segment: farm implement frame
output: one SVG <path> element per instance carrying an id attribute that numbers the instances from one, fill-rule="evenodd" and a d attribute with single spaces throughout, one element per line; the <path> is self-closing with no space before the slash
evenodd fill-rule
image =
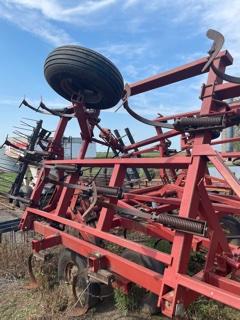
<path id="1" fill-rule="evenodd" d="M 214 47 L 209 56 L 171 70 L 125 86 L 122 102 L 125 109 L 138 120 L 155 127 L 156 134 L 144 140 L 124 145 L 119 137 L 107 129 L 101 127 L 99 118 L 100 108 L 89 106 L 83 93 L 71 96 L 71 106 L 53 114 L 59 117 L 58 127 L 48 147 L 48 157 L 44 160 L 38 176 L 38 180 L 20 223 L 21 231 L 32 230 L 43 237 L 32 241 L 33 252 L 37 253 L 56 246 L 61 245 L 87 260 L 87 280 L 91 283 L 102 283 L 122 288 L 127 293 L 133 283 L 153 294 L 157 306 L 163 314 L 169 317 L 184 317 L 184 313 L 189 304 L 202 295 L 240 310 L 240 284 L 238 280 L 240 267 L 240 247 L 230 241 L 234 236 L 225 233 L 221 223 L 223 217 L 240 215 L 240 185 L 238 180 L 226 165 L 224 159 L 236 159 L 240 157 L 240 152 L 219 152 L 214 149 L 213 145 L 236 141 L 240 141 L 238 137 L 222 140 L 215 140 L 224 128 L 236 125 L 240 122 L 240 102 L 231 100 L 240 95 L 240 85 L 234 78 L 227 79 L 235 82 L 223 83 L 225 68 L 234 62 L 228 51 L 221 51 L 214 55 L 219 48 Z M 207 81 L 202 87 L 200 96 L 201 106 L 200 110 L 167 116 L 159 115 L 155 120 L 148 120 L 136 114 L 130 107 L 131 97 L 158 88 L 200 75 L 207 72 Z M 77 118 L 83 141 L 78 159 L 64 160 L 60 144 L 67 125 L 72 118 Z M 125 181 L 130 167 L 136 171 L 153 169 L 160 175 L 158 180 L 140 188 L 133 187 Z M 170 243 L 170 252 L 166 253 L 130 239 L 127 235 L 133 232 L 144 234 L 158 241 L 165 240 Z M 114 157 L 105 159 L 85 159 L 88 146 L 93 141 L 107 147 L 113 151 Z M 83 173 L 89 168 L 112 168 L 109 184 L 99 184 L 97 179 L 89 179 Z M 199 252 L 204 260 L 202 267 L 191 276 L 188 271 L 189 263 L 192 252 Z M 53 191 L 47 202 L 40 206 L 41 195 L 47 184 L 53 185 Z M 179 136 L 181 153 L 170 148 L 169 139 Z M 129 256 L 111 251 L 108 244 L 115 245 L 128 251 Z M 209 172 L 209 163 L 216 168 L 222 178 L 212 177 Z M 144 158 L 144 153 L 158 151 L 158 157 Z M 96 126 L 100 131 L 100 139 L 93 137 Z M 53 171 L 57 173 L 57 178 L 53 179 L 48 176 Z M 135 257 L 140 257 L 148 263 L 139 263 Z M 83 310 L 85 313 L 90 306 L 89 300 Z"/>

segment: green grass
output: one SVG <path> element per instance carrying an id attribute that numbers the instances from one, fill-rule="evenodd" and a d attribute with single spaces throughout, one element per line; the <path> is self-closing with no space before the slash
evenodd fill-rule
<path id="1" fill-rule="evenodd" d="M 153 152 L 149 152 L 142 155 L 142 157 L 146 158 L 157 157 L 159 156 L 159 152 L 155 151 Z M 96 158 L 106 158 L 106 152 L 97 152 Z M 113 152 L 109 152 L 108 157 L 108 158 L 112 158 L 114 156 Z"/>
<path id="2" fill-rule="evenodd" d="M 8 193 L 10 189 L 12 184 L 14 181 L 16 177 L 16 173 L 6 172 L 1 172 L 0 175 L 0 192 L 7 193 Z"/>

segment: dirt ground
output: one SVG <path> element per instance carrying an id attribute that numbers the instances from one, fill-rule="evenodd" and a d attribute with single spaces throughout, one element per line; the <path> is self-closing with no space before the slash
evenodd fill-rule
<path id="1" fill-rule="evenodd" d="M 110 297 L 99 303 L 96 307 L 89 310 L 88 313 L 82 316 L 73 316 L 72 311 L 74 310 L 71 305 L 67 309 L 63 310 L 62 309 L 65 297 L 64 292 L 58 289 L 52 291 L 41 289 L 27 289 L 26 286 L 27 281 L 22 279 L 17 279 L 9 275 L 4 277 L 0 277 L 0 319 L 3 320 L 84 320 L 142 320 L 168 320 L 160 315 L 150 316 L 139 312 L 124 314 L 115 308 L 113 298 Z M 237 311 L 219 304 L 204 299 L 196 302 L 191 308 L 184 319 L 189 320 L 240 320 L 240 313 Z"/>
<path id="2" fill-rule="evenodd" d="M 26 281 L 8 278 L 0 278 L 0 310 L 1 320 L 68 320 L 72 319 L 81 320 L 89 319 L 96 320 L 119 320 L 126 319 L 133 320 L 150 319 L 152 320 L 167 319 L 160 316 L 151 316 L 137 313 L 130 313 L 126 315 L 117 310 L 114 306 L 114 302 L 112 297 L 110 297 L 101 302 L 94 308 L 90 309 L 86 315 L 80 316 L 73 316 L 72 314 L 74 309 L 70 306 L 66 310 L 61 311 L 62 304 L 64 303 L 64 299 L 60 292 L 55 291 L 49 292 L 38 289 L 26 289 Z"/>
<path id="3" fill-rule="evenodd" d="M 31 235 L 19 233 L 12 233 L 4 234 L 0 246 L 0 320 L 68 320 L 72 319 L 81 320 L 89 319 L 96 320 L 108 320 L 106 319 L 116 320 L 127 319 L 132 320 L 149 319 L 153 320 L 158 319 L 166 319 L 158 315 L 150 317 L 149 315 L 141 314 L 138 312 L 125 314 L 115 308 L 113 294 L 106 298 L 88 311 L 88 313 L 82 316 L 74 316 L 74 309 L 72 301 L 66 303 L 66 293 L 63 288 L 57 286 L 53 289 L 49 290 L 48 285 L 46 283 L 37 289 L 28 289 L 27 286 L 29 282 L 27 270 L 27 258 L 30 252 Z M 13 219 L 21 216 L 21 210 L 12 210 L 8 203 L 0 200 L 0 222 Z"/>
<path id="4" fill-rule="evenodd" d="M 88 311 L 88 313 L 82 316 L 74 316 L 74 302 L 70 300 L 66 290 L 63 286 L 55 285 L 50 289 L 49 284 L 52 280 L 41 274 L 42 280 L 40 287 L 36 289 L 28 289 L 26 285 L 29 283 L 27 268 L 27 258 L 31 250 L 31 235 L 23 234 L 19 232 L 17 235 L 9 234 L 4 235 L 0 247 L 0 320 L 71 320 L 75 319 L 83 320 L 87 319 L 91 320 L 121 320 L 125 319 L 130 320 L 153 320 L 168 319 L 159 315 L 151 316 L 138 311 L 134 312 L 125 312 L 118 310 L 115 306 L 116 302 L 112 294 L 97 305 Z M 186 314 L 186 320 L 240 320 L 240 312 L 227 307 L 218 303 L 202 298 L 194 303 L 189 309 Z M 18 211 L 13 211 L 5 207 L 0 205 L 0 221 L 8 219 L 14 219 L 22 213 Z M 51 273 L 54 275 L 55 271 Z"/>

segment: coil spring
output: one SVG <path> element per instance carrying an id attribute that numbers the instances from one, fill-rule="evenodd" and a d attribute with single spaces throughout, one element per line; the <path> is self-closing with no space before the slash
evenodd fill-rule
<path id="1" fill-rule="evenodd" d="M 174 124 L 175 129 L 179 130 L 184 129 L 187 127 L 199 128 L 206 127 L 221 126 L 223 123 L 223 117 L 221 116 L 211 116 L 209 117 L 199 117 L 185 118 L 177 119 Z"/>
<path id="2" fill-rule="evenodd" d="M 97 186 L 96 189 L 97 187 L 97 192 L 109 196 L 117 197 L 118 199 L 122 198 L 122 196 L 123 192 L 121 188 L 117 187 L 111 187 Z"/>
<path id="3" fill-rule="evenodd" d="M 184 231 L 195 234 L 204 235 L 205 235 L 205 222 L 195 221 L 190 220 L 182 218 L 181 218 L 177 216 L 166 214 L 158 214 L 160 215 L 156 216 L 154 220 L 168 227 L 170 227 L 174 229 Z"/>

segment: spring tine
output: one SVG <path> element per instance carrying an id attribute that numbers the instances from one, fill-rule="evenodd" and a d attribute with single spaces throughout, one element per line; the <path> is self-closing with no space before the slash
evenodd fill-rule
<path id="1" fill-rule="evenodd" d="M 32 133 L 32 129 L 29 129 L 16 126 L 13 126 L 13 128 L 14 128 L 27 131 L 31 131 Z"/>
<path id="2" fill-rule="evenodd" d="M 38 109 L 42 108 L 41 109 L 45 110 L 50 114 L 59 116 L 60 114 L 56 112 L 55 112 L 47 107 L 42 101 L 41 101 L 38 108 Z"/>
<path id="3" fill-rule="evenodd" d="M 28 139 L 29 137 L 30 136 L 18 130 L 16 130 L 12 133 L 16 133 L 18 136 L 20 134 L 26 136 Z"/>
<path id="4" fill-rule="evenodd" d="M 13 133 L 20 137 L 27 138 L 27 140 L 29 140 L 29 136 L 16 130 L 13 132 Z"/>
<path id="5" fill-rule="evenodd" d="M 40 109 L 38 108 L 36 108 L 31 105 L 27 102 L 25 98 L 24 98 L 19 106 L 20 109 L 22 105 L 23 105 L 37 112 L 42 112 L 38 110 Z"/>
<path id="6" fill-rule="evenodd" d="M 30 127 L 34 129 L 35 127 L 29 124 L 28 123 L 21 120 L 20 123 L 23 125 Z"/>
<path id="7" fill-rule="evenodd" d="M 33 119 L 24 117 L 21 119 L 25 119 L 25 120 L 37 122 L 38 120 Z"/>

